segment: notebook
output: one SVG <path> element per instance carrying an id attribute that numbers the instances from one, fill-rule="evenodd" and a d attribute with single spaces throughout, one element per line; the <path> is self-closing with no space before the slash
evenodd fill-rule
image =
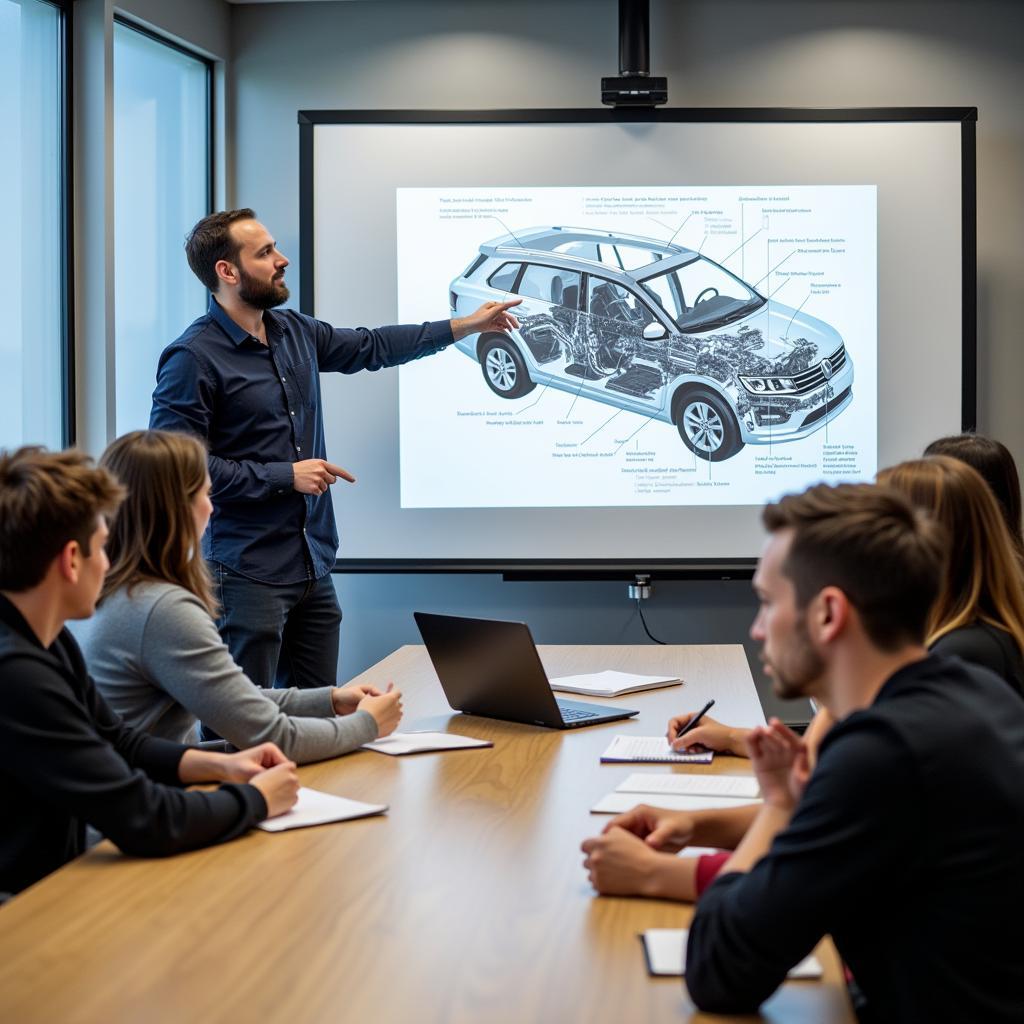
<path id="1" fill-rule="evenodd" d="M 649 974 L 656 976 L 682 976 L 684 972 L 688 929 L 647 929 L 641 935 Z M 788 979 L 820 979 L 823 974 L 822 964 L 812 955 L 804 959 L 788 972 Z"/>
<path id="2" fill-rule="evenodd" d="M 676 677 L 668 675 L 643 675 L 612 670 L 605 670 L 601 672 L 552 678 L 550 682 L 552 690 L 602 697 L 615 697 L 630 693 L 670 686 L 682 685 L 682 681 Z"/>
<path id="3" fill-rule="evenodd" d="M 683 811 L 697 811 L 729 809 L 760 801 L 743 801 L 732 797 L 663 793 L 619 792 L 615 791 L 605 795 L 591 809 L 591 813 L 600 814 L 617 814 L 624 813 L 641 803 L 668 810 Z"/>
<path id="4" fill-rule="evenodd" d="M 602 763 L 656 763 L 679 764 L 711 764 L 713 759 L 713 752 L 680 752 L 672 750 L 664 736 L 652 737 L 617 735 L 601 757 Z"/>
<path id="5" fill-rule="evenodd" d="M 382 814 L 387 811 L 387 805 L 375 805 L 352 800 L 300 786 L 297 803 L 286 813 L 260 822 L 257 827 L 265 831 L 274 832 Z"/>
<path id="6" fill-rule="evenodd" d="M 452 733 L 426 731 L 397 732 L 385 737 L 363 744 L 361 748 L 394 756 L 400 756 L 417 753 L 464 749 L 493 747 L 493 742 Z"/>
<path id="7" fill-rule="evenodd" d="M 615 788 L 617 792 L 690 795 L 734 798 L 740 803 L 759 797 L 760 792 L 756 777 L 743 775 L 669 774 L 635 773 L 630 775 Z"/>

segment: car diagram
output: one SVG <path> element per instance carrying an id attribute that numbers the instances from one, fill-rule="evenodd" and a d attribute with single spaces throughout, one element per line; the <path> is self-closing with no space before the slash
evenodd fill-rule
<path id="1" fill-rule="evenodd" d="M 777 443 L 806 437 L 843 412 L 852 401 L 853 367 L 841 335 L 828 323 L 766 297 L 728 270 L 692 249 L 650 238 L 583 228 L 548 226 L 510 233 L 482 244 L 470 265 L 449 286 L 452 316 L 464 316 L 485 301 L 520 297 L 518 330 L 467 336 L 455 346 L 479 362 L 486 385 L 502 399 L 519 399 L 543 384 L 673 424 L 689 451 L 713 463 L 731 458 L 747 444 Z"/>

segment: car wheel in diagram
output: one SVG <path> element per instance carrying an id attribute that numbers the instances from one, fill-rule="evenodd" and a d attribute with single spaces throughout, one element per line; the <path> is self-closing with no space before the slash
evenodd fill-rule
<path id="1" fill-rule="evenodd" d="M 703 459 L 714 462 L 723 461 L 733 456 L 743 447 L 738 426 L 731 408 L 720 396 L 709 390 L 701 388 L 688 391 L 679 403 L 675 421 L 682 440 L 688 449 Z"/>
<path id="2" fill-rule="evenodd" d="M 504 398 L 515 399 L 524 396 L 533 390 L 536 385 L 530 378 L 525 364 L 519 352 L 513 344 L 504 338 L 490 338 L 481 345 L 479 352 L 480 364 L 485 381 L 492 391 Z"/>

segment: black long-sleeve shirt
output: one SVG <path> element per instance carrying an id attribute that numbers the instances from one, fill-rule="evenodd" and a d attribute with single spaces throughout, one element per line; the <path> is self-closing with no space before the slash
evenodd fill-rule
<path id="1" fill-rule="evenodd" d="M 164 855 L 205 846 L 240 835 L 266 816 L 266 803 L 257 788 L 247 785 L 226 785 L 213 792 L 188 792 L 181 788 L 177 767 L 187 747 L 127 727 L 96 691 L 78 647 L 65 628 L 48 650 L 42 646 L 17 609 L 0 595 L 0 812 L 5 822 L 0 834 L 0 890 L 17 893 L 83 851 L 85 824 L 94 826 L 126 853 L 144 856 Z"/>
<path id="2" fill-rule="evenodd" d="M 979 619 L 974 624 L 955 629 L 939 638 L 930 648 L 933 653 L 958 657 L 969 663 L 987 668 L 1005 680 L 1020 696 L 1024 697 L 1024 657 L 1011 634 Z"/>
<path id="3" fill-rule="evenodd" d="M 983 668 L 932 655 L 894 674 L 871 705 L 836 724 L 821 745 L 818 764 L 789 826 L 777 836 L 768 854 L 748 873 L 722 875 L 703 895 L 690 929 L 685 979 L 692 999 L 701 1009 L 731 1013 L 753 1011 L 776 989 L 790 969 L 829 932 L 865 996 L 871 1021 L 949 1021 L 1024 1022 L 1024 945 L 1020 939 L 1024 907 L 1024 704 L 1005 682 Z"/>

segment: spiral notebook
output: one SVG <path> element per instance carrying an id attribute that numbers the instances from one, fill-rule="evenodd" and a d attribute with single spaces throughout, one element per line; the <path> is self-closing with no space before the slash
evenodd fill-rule
<path id="1" fill-rule="evenodd" d="M 656 763 L 679 764 L 711 764 L 713 759 L 713 752 L 709 751 L 689 753 L 673 751 L 664 736 L 652 737 L 617 735 L 601 757 L 601 763 Z"/>

